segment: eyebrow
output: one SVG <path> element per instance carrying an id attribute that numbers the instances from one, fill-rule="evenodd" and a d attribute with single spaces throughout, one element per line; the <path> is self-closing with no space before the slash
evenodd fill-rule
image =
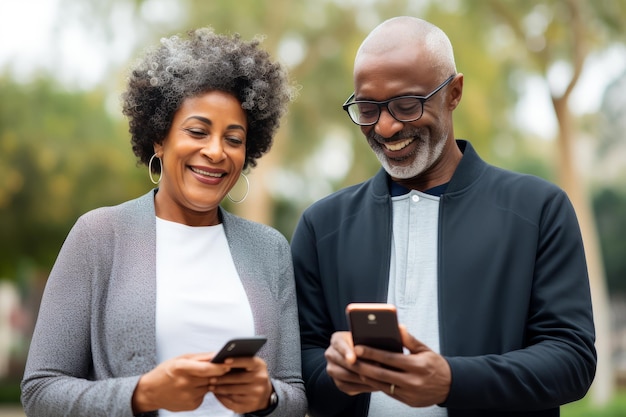
<path id="1" fill-rule="evenodd" d="M 195 119 L 204 123 L 208 125 L 213 125 L 212 121 L 206 117 L 194 115 L 189 117 L 185 120 L 194 119 Z M 227 126 L 228 129 L 237 129 L 241 130 L 245 133 L 247 133 L 245 128 L 241 125 L 237 124 L 232 124 Z"/>

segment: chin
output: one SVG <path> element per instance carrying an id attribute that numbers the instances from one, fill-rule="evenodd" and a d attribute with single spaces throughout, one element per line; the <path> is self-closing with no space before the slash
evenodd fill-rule
<path id="1" fill-rule="evenodd" d="M 387 165 L 383 165 L 383 167 L 388 174 L 393 178 L 402 179 L 410 179 L 416 177 L 421 174 L 424 170 L 416 170 L 412 167 L 402 167 Z"/>
<path id="2" fill-rule="evenodd" d="M 376 156 L 383 168 L 391 177 L 401 179 L 408 179 L 416 177 L 425 171 L 426 167 L 425 161 L 421 161 L 414 155 L 406 160 L 401 162 L 395 161 L 390 159 L 381 151 L 375 152 Z"/>

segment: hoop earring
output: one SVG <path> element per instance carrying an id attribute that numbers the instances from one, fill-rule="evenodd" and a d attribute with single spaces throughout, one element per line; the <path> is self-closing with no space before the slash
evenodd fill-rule
<path id="1" fill-rule="evenodd" d="M 231 197 L 230 192 L 227 195 L 227 196 L 230 200 L 232 202 L 235 204 L 238 204 L 244 201 L 246 198 L 249 192 L 250 188 L 250 184 L 248 179 L 246 175 L 242 172 L 240 175 L 245 179 L 247 187 L 246 191 L 244 195 L 241 199 L 237 200 L 235 200 Z"/>
<path id="2" fill-rule="evenodd" d="M 149 172 L 149 177 L 152 183 L 156 185 L 158 185 L 160 182 L 162 178 L 163 173 L 162 164 L 161 158 L 158 157 L 156 153 L 150 158 L 148 166 Z M 160 174 L 158 178 L 159 179 L 155 181 L 153 177 L 152 168 L 152 164 L 155 157 L 158 159 L 160 167 Z"/>

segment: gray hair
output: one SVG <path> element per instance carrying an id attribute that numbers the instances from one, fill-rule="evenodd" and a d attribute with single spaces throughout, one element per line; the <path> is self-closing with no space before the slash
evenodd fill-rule
<path id="1" fill-rule="evenodd" d="M 154 151 L 154 144 L 162 142 L 168 133 L 175 113 L 186 98 L 193 97 L 209 91 L 222 91 L 231 94 L 239 100 L 247 116 L 248 130 L 244 168 L 256 166 L 256 160 L 270 149 L 274 135 L 278 129 L 281 117 L 286 113 L 288 103 L 295 98 L 296 89 L 289 84 L 287 72 L 279 63 L 271 60 L 269 53 L 259 47 L 261 39 L 257 38 L 250 41 L 243 41 L 238 33 L 231 36 L 217 34 L 209 27 L 189 31 L 187 40 L 177 35 L 161 39 L 160 44 L 145 51 L 145 55 L 131 69 L 126 90 L 122 95 L 123 114 L 128 117 L 132 148 L 139 161 L 147 165 Z M 159 166 L 153 167 L 158 174 Z"/>

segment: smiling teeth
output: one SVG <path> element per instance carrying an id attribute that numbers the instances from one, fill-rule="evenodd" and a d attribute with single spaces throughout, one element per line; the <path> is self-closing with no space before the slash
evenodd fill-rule
<path id="1" fill-rule="evenodd" d="M 384 145 L 388 150 L 393 151 L 398 151 L 404 148 L 410 144 L 413 140 L 412 138 L 404 141 L 392 144 L 386 143 Z"/>
<path id="2" fill-rule="evenodd" d="M 217 177 L 218 178 L 223 176 L 223 174 L 221 173 L 213 173 L 205 171 L 195 168 L 191 167 L 192 171 L 202 175 L 213 177 Z"/>

